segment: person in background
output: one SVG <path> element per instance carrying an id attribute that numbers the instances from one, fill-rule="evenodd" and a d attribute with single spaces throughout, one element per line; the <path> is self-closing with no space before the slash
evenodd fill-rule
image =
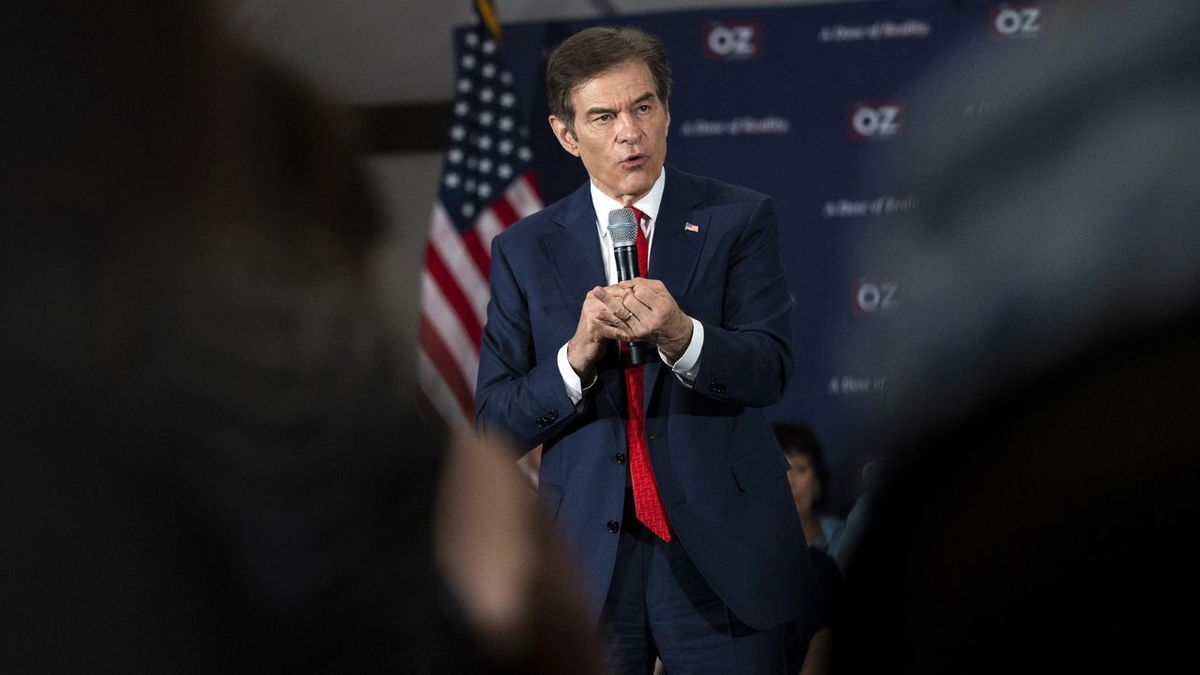
<path id="1" fill-rule="evenodd" d="M 834 624 L 843 580 L 835 556 L 840 544 L 845 521 L 833 514 L 818 514 L 816 508 L 825 498 L 824 486 L 828 483 L 829 471 L 820 445 L 811 427 L 802 423 L 775 422 L 772 427 L 790 467 L 788 478 L 796 508 L 804 528 L 810 556 L 817 581 L 813 595 L 812 610 L 792 625 L 789 661 L 793 666 L 793 671 L 809 675 L 828 672 Z"/>
<path id="2" fill-rule="evenodd" d="M 809 547 L 817 549 L 836 559 L 846 520 L 833 514 L 818 512 L 817 508 L 825 501 L 825 487 L 828 483 L 830 474 L 821 446 L 811 427 L 801 423 L 788 423 L 778 422 L 772 425 L 776 437 L 789 463 L 788 481 Z"/>

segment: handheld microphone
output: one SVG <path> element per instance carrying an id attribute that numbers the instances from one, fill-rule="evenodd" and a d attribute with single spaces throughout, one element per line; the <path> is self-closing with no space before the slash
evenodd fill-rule
<path id="1" fill-rule="evenodd" d="M 637 244 L 637 229 L 639 225 L 633 210 L 629 208 L 611 210 L 608 215 L 608 229 L 612 243 L 617 270 L 618 282 L 628 281 L 639 276 Z M 630 364 L 636 365 L 644 363 L 646 359 L 647 344 L 639 342 L 630 342 L 629 347 Z"/>

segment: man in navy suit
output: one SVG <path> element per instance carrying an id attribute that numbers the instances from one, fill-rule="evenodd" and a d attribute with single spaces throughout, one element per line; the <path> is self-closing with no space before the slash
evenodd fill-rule
<path id="1" fill-rule="evenodd" d="M 551 128 L 564 149 L 581 159 L 591 179 L 573 194 L 516 224 L 494 240 L 488 318 L 482 341 L 477 396 L 479 425 L 511 436 L 523 449 L 543 445 L 538 494 L 563 531 L 584 573 L 587 591 L 607 640 L 609 665 L 619 673 L 648 673 L 658 655 L 671 673 L 785 673 L 785 623 L 800 615 L 813 584 L 803 533 L 788 490 L 787 465 L 761 408 L 779 400 L 791 366 L 787 324 L 791 307 L 776 249 L 777 221 L 771 201 L 763 194 L 665 167 L 671 81 L 664 48 L 658 39 L 635 29 L 590 28 L 567 39 L 552 53 L 546 73 Z M 648 268 L 639 278 L 619 283 L 607 223 L 610 210 L 636 208 Z M 618 343 L 638 340 L 650 346 L 646 366 L 632 366 Z"/>

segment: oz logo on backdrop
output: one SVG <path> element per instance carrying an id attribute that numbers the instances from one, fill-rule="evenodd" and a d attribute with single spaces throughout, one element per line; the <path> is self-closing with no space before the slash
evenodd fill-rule
<path id="1" fill-rule="evenodd" d="M 848 111 L 848 133 L 851 140 L 857 142 L 889 140 L 902 134 L 905 126 L 905 107 L 903 101 L 895 100 L 893 101 L 880 101 L 858 102 L 851 104 Z"/>
<path id="2" fill-rule="evenodd" d="M 993 38 L 1001 40 L 1036 38 L 1042 30 L 1042 10 L 1039 4 L 1032 3 L 994 5 L 990 9 L 990 33 Z"/>
<path id="3" fill-rule="evenodd" d="M 709 22 L 702 27 L 704 56 L 710 60 L 742 60 L 756 58 L 761 54 L 761 25 L 757 22 L 725 22 Z"/>
<path id="4" fill-rule="evenodd" d="M 877 281 L 861 279 L 854 283 L 852 291 L 853 303 L 852 308 L 853 314 L 861 316 L 877 316 L 891 313 L 899 305 L 896 296 L 899 284 L 889 281 Z"/>

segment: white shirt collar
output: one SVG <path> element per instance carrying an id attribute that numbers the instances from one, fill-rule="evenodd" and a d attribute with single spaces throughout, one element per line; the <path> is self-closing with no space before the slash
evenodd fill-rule
<path id="1" fill-rule="evenodd" d="M 640 200 L 636 201 L 633 205 L 649 217 L 649 224 L 646 228 L 646 236 L 650 237 L 660 209 L 665 183 L 665 166 L 651 188 Z M 607 240 L 608 213 L 613 210 L 623 208 L 625 206 L 602 192 L 594 183 L 589 181 L 591 196 L 596 216 L 596 222 L 601 238 Z"/>

